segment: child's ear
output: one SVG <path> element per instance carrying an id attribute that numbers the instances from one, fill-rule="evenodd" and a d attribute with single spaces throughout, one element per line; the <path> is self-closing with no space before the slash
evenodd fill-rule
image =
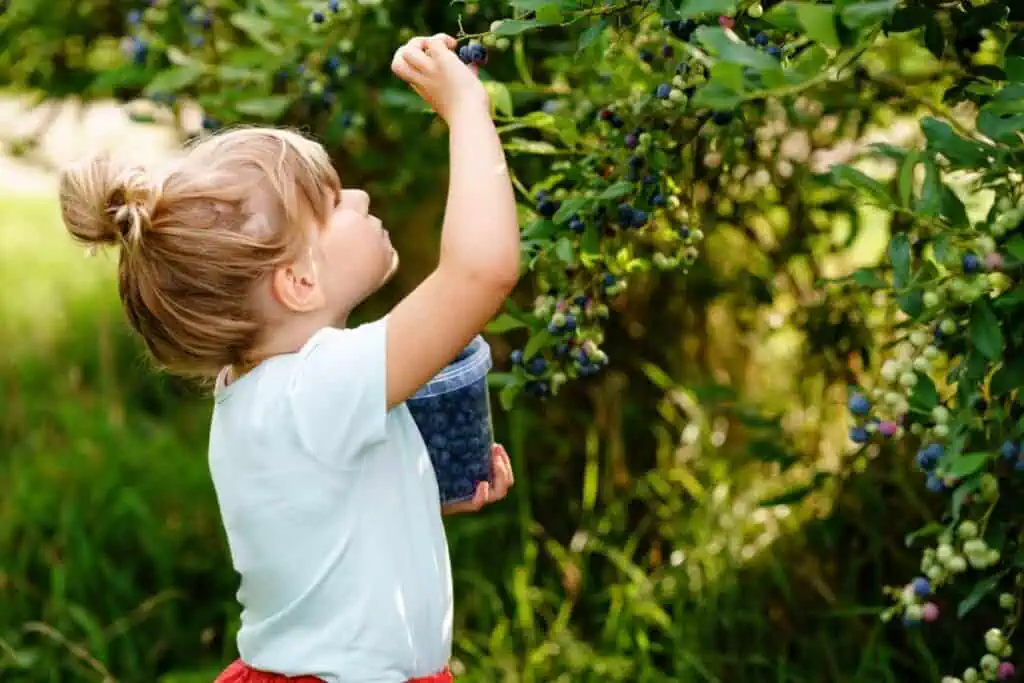
<path id="1" fill-rule="evenodd" d="M 311 250 L 297 261 L 278 267 L 273 273 L 271 287 L 274 298 L 286 308 L 297 313 L 308 313 L 319 309 L 325 304 L 324 293 L 318 275 L 317 265 Z"/>

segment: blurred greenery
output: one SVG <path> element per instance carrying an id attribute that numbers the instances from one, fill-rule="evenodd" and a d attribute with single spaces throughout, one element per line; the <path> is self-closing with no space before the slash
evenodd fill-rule
<path id="1" fill-rule="evenodd" d="M 926 626 L 932 654 L 919 631 L 881 623 L 885 587 L 916 574 L 921 554 L 905 537 L 943 512 L 904 452 L 887 444 L 848 453 L 846 391 L 879 364 L 878 319 L 888 316 L 879 298 L 854 291 L 825 292 L 820 281 L 883 262 L 890 236 L 907 229 L 907 216 L 843 194 L 815 168 L 818 154 L 840 162 L 911 121 L 908 148 L 918 144 L 917 115 L 938 107 L 950 81 L 934 54 L 933 11 L 909 17 L 928 26 L 914 35 L 842 32 L 872 42 L 842 79 L 822 80 L 825 51 L 807 45 L 833 39 L 827 23 L 814 22 L 814 38 L 784 32 L 797 77 L 815 82 L 805 95 L 737 103 L 737 126 L 713 125 L 699 108 L 673 118 L 691 149 L 673 155 L 676 130 L 655 142 L 660 178 L 707 237 L 691 270 L 647 268 L 647 230 L 606 235 L 590 267 L 569 268 L 555 243 L 566 238 L 540 219 L 523 227 L 546 235 L 523 240 L 535 269 L 513 302 L 526 312 L 551 288 L 566 294 L 599 270 L 630 276 L 628 293 L 605 297 L 612 314 L 591 331 L 614 362 L 597 377 L 571 382 L 549 403 L 523 401 L 496 415 L 498 436 L 513 456 L 518 483 L 509 499 L 481 514 L 447 520 L 456 584 L 456 670 L 467 683 L 564 681 L 866 683 L 937 681 L 945 670 L 974 663 L 977 647 L 961 634 L 994 622 L 989 608 Z M 0 342 L 4 350 L 0 379 L 0 680 L 17 683 L 208 682 L 235 654 L 237 576 L 232 573 L 205 464 L 209 399 L 200 389 L 154 372 L 123 321 L 115 290 L 116 254 L 85 255 L 61 228 L 54 195 L 0 195 Z M 0 77 L 41 99 L 120 97 L 136 119 L 180 124 L 189 105 L 203 105 L 206 129 L 250 117 L 310 127 L 327 142 L 348 184 L 369 186 L 404 258 L 400 277 L 361 313 L 376 316 L 434 264 L 444 181 L 444 127 L 427 120 L 387 71 L 389 52 L 412 30 L 450 28 L 461 17 L 475 31 L 506 12 L 559 3 L 355 3 L 321 34 L 307 24 L 309 6 L 268 0 L 207 3 L 230 21 L 205 25 L 193 2 L 157 2 L 134 24 L 123 17 L 129 6 L 93 0 L 58 13 L 43 0 L 13 0 L 0 26 Z M 632 152 L 592 125 L 599 106 L 642 113 L 660 76 L 637 48 L 666 45 L 661 21 L 630 22 L 631 3 L 616 22 L 595 23 L 618 39 L 578 59 L 569 30 L 505 42 L 485 71 L 506 140 L 527 217 L 538 188 L 554 189 L 559 200 L 599 191 L 630 166 Z M 997 59 L 974 38 L 1003 15 L 963 23 L 944 5 L 941 31 L 957 39 L 954 73 Z M 557 168 L 548 154 L 577 128 L 598 153 Z M 531 336 L 516 328 L 491 340 L 499 369 Z M 891 163 L 852 159 L 873 177 L 887 183 L 897 174 Z M 985 213 L 984 202 L 953 180 L 973 218 Z M 724 68 L 708 75 L 750 86 L 741 69 Z M 867 19 L 880 21 L 889 3 L 861 3 Z M 740 32 L 775 31 L 747 14 Z M 657 226 L 672 234 L 680 216 L 666 210 Z M 132 61 L 119 54 L 124 33 L 134 35 Z M 164 86 L 137 99 L 145 85 L 161 79 Z M 356 37 L 360 49 L 333 49 Z"/>

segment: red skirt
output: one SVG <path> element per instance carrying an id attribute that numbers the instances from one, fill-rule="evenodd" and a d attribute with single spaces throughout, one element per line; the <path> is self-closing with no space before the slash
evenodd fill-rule
<path id="1" fill-rule="evenodd" d="M 239 659 L 234 662 L 216 679 L 215 683 L 324 683 L 317 676 L 304 676 L 292 677 L 260 671 L 252 668 Z M 407 683 L 454 683 L 454 677 L 450 670 L 446 667 L 444 671 L 430 676 L 412 679 Z"/>

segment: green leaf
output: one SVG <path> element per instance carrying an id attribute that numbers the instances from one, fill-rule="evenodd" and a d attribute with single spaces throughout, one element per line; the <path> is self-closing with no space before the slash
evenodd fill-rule
<path id="1" fill-rule="evenodd" d="M 497 114 L 507 117 L 512 117 L 514 113 L 511 95 L 507 87 L 503 83 L 496 81 L 484 81 L 483 84 L 489 95 L 493 107 Z"/>
<path id="2" fill-rule="evenodd" d="M 915 205 L 915 212 L 925 217 L 937 217 L 941 211 L 943 186 L 938 166 L 933 159 L 928 158 L 923 161 L 925 168 L 925 173 L 920 196 Z"/>
<path id="3" fill-rule="evenodd" d="M 537 19 L 524 20 L 516 19 L 503 19 L 492 34 L 499 36 L 515 36 L 532 30 L 550 25 L 549 23 L 541 21 Z"/>
<path id="4" fill-rule="evenodd" d="M 678 12 L 680 18 L 695 18 L 707 14 L 727 14 L 735 11 L 737 7 L 737 0 L 683 0 Z"/>
<path id="5" fill-rule="evenodd" d="M 920 160 L 920 152 L 916 149 L 907 154 L 900 168 L 898 185 L 901 207 L 910 208 L 914 189 L 914 172 Z"/>
<path id="6" fill-rule="evenodd" d="M 975 167 L 983 164 L 986 157 L 986 149 L 980 144 L 962 137 L 956 133 L 950 124 L 931 117 L 923 117 L 921 121 L 921 127 L 928 141 L 928 148 L 943 155 L 956 165 Z"/>
<path id="7" fill-rule="evenodd" d="M 585 197 L 574 197 L 562 202 L 552 219 L 557 224 L 561 224 L 566 222 L 572 216 L 580 212 L 591 200 Z"/>
<path id="8" fill-rule="evenodd" d="M 697 90 L 692 102 L 696 108 L 707 108 L 718 111 L 730 111 L 736 109 L 743 101 L 743 95 L 721 83 L 712 81 Z"/>
<path id="9" fill-rule="evenodd" d="M 522 138 L 512 138 L 504 143 L 503 147 L 508 152 L 520 152 L 529 154 L 546 155 L 556 155 L 562 152 L 559 148 L 552 144 L 544 141 L 530 140 Z"/>
<path id="10" fill-rule="evenodd" d="M 236 12 L 230 16 L 230 23 L 247 35 L 250 39 L 268 52 L 274 55 L 282 55 L 283 51 L 280 41 L 272 39 L 275 33 L 275 24 L 270 20 L 245 12 Z"/>
<path id="11" fill-rule="evenodd" d="M 994 396 L 1002 396 L 1007 395 L 1020 388 L 1024 388 L 1024 358 L 1017 357 L 1005 362 L 994 374 L 990 382 L 989 392 Z"/>
<path id="12" fill-rule="evenodd" d="M 236 110 L 241 114 L 269 120 L 275 120 L 281 117 L 287 110 L 291 103 L 290 97 L 283 95 L 275 95 L 239 101 L 236 105 Z"/>
<path id="13" fill-rule="evenodd" d="M 945 530 L 945 526 L 936 522 L 931 522 L 923 527 L 906 535 L 904 541 L 906 547 L 910 548 L 917 539 L 926 537 L 937 536 Z"/>
<path id="14" fill-rule="evenodd" d="M 710 53 L 723 61 L 750 67 L 760 71 L 781 69 L 779 62 L 771 56 L 735 39 L 721 27 L 709 27 L 705 26 L 698 29 L 695 34 L 698 41 L 707 48 Z"/>
<path id="15" fill-rule="evenodd" d="M 568 237 L 562 236 L 564 237 L 559 238 L 555 245 L 555 254 L 561 261 L 567 265 L 573 265 L 575 262 L 575 253 L 573 243 Z"/>
<path id="16" fill-rule="evenodd" d="M 600 235 L 598 226 L 591 224 L 586 227 L 581 244 L 581 252 L 585 255 L 594 255 L 600 253 Z"/>
<path id="17" fill-rule="evenodd" d="M 798 3 L 790 1 L 786 1 L 772 7 L 763 17 L 765 21 L 787 32 L 797 32 L 802 29 L 802 25 L 797 13 L 797 7 Z"/>
<path id="18" fill-rule="evenodd" d="M 916 319 L 923 311 L 923 293 L 918 287 L 902 294 L 897 297 L 897 302 L 900 309 L 909 316 Z"/>
<path id="19" fill-rule="evenodd" d="M 965 228 L 969 227 L 969 219 L 964 204 L 957 194 L 947 185 L 943 184 L 941 197 L 942 213 L 953 227 Z"/>
<path id="20" fill-rule="evenodd" d="M 507 313 L 503 313 L 494 320 L 489 323 L 485 328 L 488 333 L 501 334 L 515 329 L 528 328 L 529 326 L 527 323 Z"/>
<path id="21" fill-rule="evenodd" d="M 1011 81 L 1024 82 L 1024 57 L 1015 56 L 1013 57 L 1007 57 L 1004 69 L 1007 75 L 1007 79 Z"/>
<path id="22" fill-rule="evenodd" d="M 907 236 L 902 233 L 893 236 L 890 242 L 889 249 L 889 258 L 893 268 L 894 276 L 893 286 L 898 289 L 904 288 L 910 279 L 911 257 L 911 248 Z"/>
<path id="23" fill-rule="evenodd" d="M 614 200 L 629 194 L 633 189 L 633 184 L 626 181 L 621 181 L 605 189 L 598 197 L 599 200 Z"/>
<path id="24" fill-rule="evenodd" d="M 521 391 L 522 385 L 518 383 L 513 384 L 509 384 L 502 389 L 499 395 L 500 404 L 505 411 L 509 411 L 513 408 L 516 398 Z"/>
<path id="25" fill-rule="evenodd" d="M 991 458 L 992 454 L 988 452 L 976 452 L 962 454 L 952 459 L 951 465 L 946 469 L 946 473 L 950 476 L 959 479 L 975 473 L 982 469 Z"/>
<path id="26" fill-rule="evenodd" d="M 610 24 L 606 18 L 603 17 L 590 25 L 579 37 L 577 49 L 581 51 L 593 44 L 602 34 Z"/>
<path id="27" fill-rule="evenodd" d="M 877 0 L 868 2 L 858 2 L 843 8 L 841 12 L 841 20 L 852 29 L 859 29 L 879 23 L 888 18 L 896 8 L 897 4 L 896 0 Z"/>
<path id="28" fill-rule="evenodd" d="M 145 95 L 151 95 L 159 93 L 172 93 L 177 92 L 195 83 L 203 74 L 203 70 L 196 66 L 178 66 L 160 72 L 151 80 L 144 90 Z"/>
<path id="29" fill-rule="evenodd" d="M 981 109 L 977 118 L 977 127 L 982 134 L 994 140 L 1010 144 L 1021 143 L 1020 133 L 1024 128 L 1024 114 L 1010 115 L 1001 114 L 986 106 Z"/>
<path id="30" fill-rule="evenodd" d="M 998 360 L 1002 355 L 1005 341 L 1000 327 L 1000 323 L 987 300 L 983 299 L 975 303 L 968 326 L 968 335 L 973 346 L 984 356 L 990 360 Z"/>
<path id="31" fill-rule="evenodd" d="M 851 166 L 843 164 L 837 164 L 831 168 L 830 175 L 837 184 L 860 190 L 873 198 L 880 207 L 885 208 L 892 207 L 894 203 L 889 191 L 883 184 Z"/>
<path id="32" fill-rule="evenodd" d="M 547 2 L 536 9 L 536 19 L 547 24 L 559 24 L 563 19 L 563 12 L 556 2 Z"/>
<path id="33" fill-rule="evenodd" d="M 926 373 L 917 373 L 918 382 L 914 387 L 909 399 L 910 406 L 918 412 L 930 414 L 932 410 L 939 404 L 939 398 L 937 390 L 933 381 Z"/>
<path id="34" fill-rule="evenodd" d="M 1016 260 L 1020 261 L 1024 261 L 1024 237 L 1019 235 L 1015 236 L 1006 243 L 1005 248 L 1007 253 Z"/>
<path id="35" fill-rule="evenodd" d="M 545 329 L 538 332 L 531 337 L 525 347 L 523 352 L 526 359 L 532 358 L 536 353 L 550 344 L 555 338 Z"/>
<path id="36" fill-rule="evenodd" d="M 796 6 L 796 14 L 808 37 L 815 42 L 835 49 L 841 46 L 835 24 L 835 8 L 831 5 L 822 5 L 799 3 Z"/>
<path id="37" fill-rule="evenodd" d="M 879 289 L 886 288 L 888 285 L 884 279 L 872 270 L 862 268 L 858 270 L 852 275 L 852 279 L 859 285 L 873 289 Z"/>
<path id="38" fill-rule="evenodd" d="M 1008 570 L 1005 570 L 994 575 L 989 576 L 977 582 L 969 593 L 959 604 L 957 610 L 957 617 L 962 618 L 970 612 L 980 603 L 983 598 L 996 589 L 1006 574 Z"/>

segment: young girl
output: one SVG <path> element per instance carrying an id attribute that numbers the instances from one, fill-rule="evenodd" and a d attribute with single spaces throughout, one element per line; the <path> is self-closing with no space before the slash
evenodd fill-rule
<path id="1" fill-rule="evenodd" d="M 445 119 L 450 133 L 450 184 L 438 265 L 431 275 L 381 320 L 346 329 L 348 314 L 393 275 L 399 260 L 364 191 L 342 187 L 322 147 L 293 132 L 255 128 L 235 130 L 200 141 L 160 176 L 118 166 L 102 157 L 62 173 L 60 190 L 63 218 L 71 234 L 85 242 L 120 244 L 119 291 L 128 318 L 157 362 L 173 372 L 217 379 L 208 458 L 234 565 L 240 576 L 241 627 L 237 640 L 241 658 L 217 679 L 223 683 L 298 680 L 343 683 L 447 681 L 453 616 L 450 567 L 436 481 L 425 446 L 404 401 L 460 352 L 500 307 L 518 279 L 519 234 L 513 192 L 486 93 L 474 71 L 457 58 L 452 37 L 415 38 L 397 51 L 391 67 Z M 504 497 L 513 480 L 508 454 L 498 445 L 492 452 L 492 483 L 481 483 L 473 500 L 444 512 L 471 511 Z"/>

